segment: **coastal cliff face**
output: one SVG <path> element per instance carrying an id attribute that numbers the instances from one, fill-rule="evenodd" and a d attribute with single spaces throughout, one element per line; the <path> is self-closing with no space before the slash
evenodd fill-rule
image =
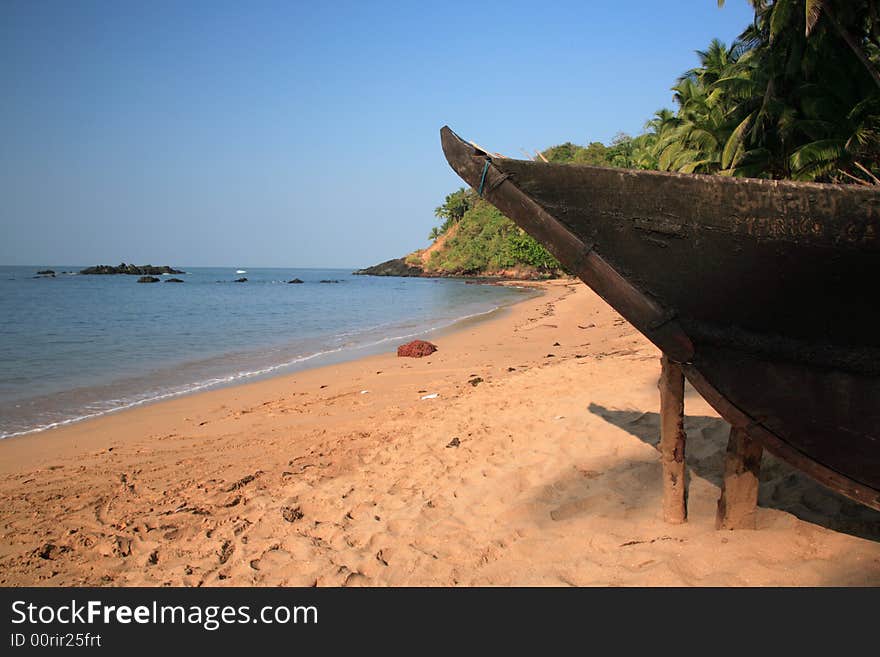
<path id="1" fill-rule="evenodd" d="M 562 275 L 561 271 L 539 269 L 528 265 L 520 264 L 508 268 L 498 269 L 482 269 L 474 271 L 445 271 L 441 269 L 431 269 L 418 264 L 407 264 L 412 258 L 420 256 L 418 251 L 405 257 L 389 260 L 370 267 L 354 271 L 353 275 L 441 278 L 464 278 L 487 279 L 526 280 L 532 281 L 556 278 Z"/>
<path id="2" fill-rule="evenodd" d="M 352 273 L 359 275 L 417 277 L 443 277 L 498 278 L 520 280 L 540 280 L 557 277 L 564 273 L 560 265 L 545 249 L 488 203 L 478 199 L 470 199 L 470 206 L 457 221 L 447 223 L 428 248 L 415 251 L 401 258 L 393 259 Z"/>
<path id="3" fill-rule="evenodd" d="M 373 266 L 358 270 L 352 273 L 358 275 L 387 276 L 414 277 L 418 277 L 427 275 L 421 267 L 409 265 L 404 258 L 396 258 Z"/>

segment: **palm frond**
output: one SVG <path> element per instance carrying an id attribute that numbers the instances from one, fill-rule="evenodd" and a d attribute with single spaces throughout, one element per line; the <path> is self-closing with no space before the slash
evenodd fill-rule
<path id="1" fill-rule="evenodd" d="M 805 35 L 809 37 L 821 14 L 823 8 L 824 0 L 805 0 Z"/>
<path id="2" fill-rule="evenodd" d="M 776 39 L 783 30 L 788 27 L 794 2 L 793 0 L 776 0 L 772 7 L 772 12 L 770 16 L 770 36 L 771 42 Z"/>
<path id="3" fill-rule="evenodd" d="M 813 180 L 833 170 L 839 166 L 839 162 L 844 156 L 846 147 L 842 139 L 826 139 L 812 142 L 800 147 L 791 154 L 790 165 L 795 179 L 802 180 Z"/>
<path id="4" fill-rule="evenodd" d="M 744 152 L 744 146 L 745 136 L 755 116 L 754 111 L 744 118 L 736 128 L 732 131 L 725 144 L 721 157 L 721 165 L 723 169 L 727 169 L 736 165 L 738 159 Z"/>

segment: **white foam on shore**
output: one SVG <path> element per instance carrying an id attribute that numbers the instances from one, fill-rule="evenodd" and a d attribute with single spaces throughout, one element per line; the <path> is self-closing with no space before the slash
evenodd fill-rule
<path id="1" fill-rule="evenodd" d="M 252 378 L 266 376 L 283 369 L 292 367 L 321 357 L 344 352 L 355 352 L 379 346 L 388 342 L 408 339 L 445 329 L 465 321 L 490 315 L 509 304 L 503 304 L 487 310 L 462 316 L 442 324 L 433 326 L 410 333 L 385 337 L 375 341 L 362 344 L 345 345 L 332 349 L 317 352 L 277 364 L 254 370 L 243 371 L 224 377 L 218 377 L 182 386 L 175 390 L 134 400 L 106 400 L 97 404 L 111 404 L 118 401 L 119 405 L 19 431 L 0 433 L 0 439 L 4 439 L 46 431 L 125 410 L 213 388 L 225 386 Z M 379 329 L 375 327 L 366 331 Z M 340 337 L 347 334 L 337 334 Z"/>

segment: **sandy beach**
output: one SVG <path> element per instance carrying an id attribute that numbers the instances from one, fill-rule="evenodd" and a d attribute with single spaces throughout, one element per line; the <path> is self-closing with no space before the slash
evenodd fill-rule
<path id="1" fill-rule="evenodd" d="M 420 360 L 389 353 L 249 384 L 184 397 L 37 434 L 0 441 L 0 584 L 5 586 L 392 585 L 574 585 L 625 586 L 880 585 L 880 514 L 838 496 L 765 454 L 756 531 L 715 531 L 714 520 L 728 427 L 692 389 L 686 395 L 690 487 L 688 524 L 672 526 L 661 521 L 658 401 L 659 352 L 582 283 L 562 280 L 541 284 L 545 292 L 482 321 L 466 324 L 437 338 L 438 352 Z"/>

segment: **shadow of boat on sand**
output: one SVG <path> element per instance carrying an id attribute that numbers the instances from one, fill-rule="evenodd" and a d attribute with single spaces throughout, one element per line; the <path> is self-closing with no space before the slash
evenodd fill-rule
<path id="1" fill-rule="evenodd" d="M 880 512 L 861 505 L 820 485 L 805 475 L 765 452 L 762 463 L 758 505 L 785 511 L 802 520 L 839 532 L 874 541 L 880 542 Z M 696 475 L 720 487 L 723 469 L 723 462 L 730 426 L 720 418 L 704 416 L 685 416 L 685 429 L 688 434 L 687 455 L 688 476 Z M 622 429 L 657 449 L 659 445 L 660 418 L 658 413 L 629 410 L 613 410 L 591 402 L 589 410 L 609 423 Z"/>

